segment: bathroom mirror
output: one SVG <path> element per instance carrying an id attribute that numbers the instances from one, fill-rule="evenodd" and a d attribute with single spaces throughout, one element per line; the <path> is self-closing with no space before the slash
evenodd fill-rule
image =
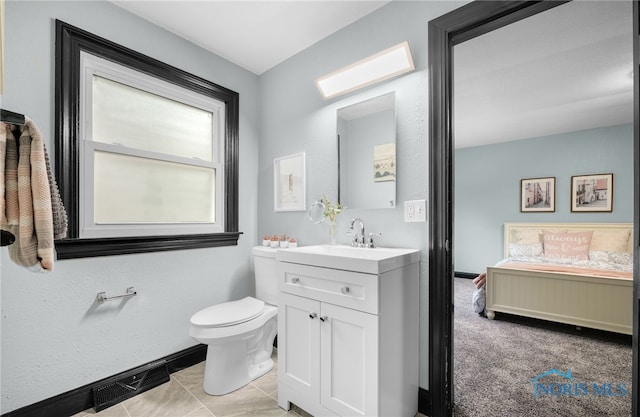
<path id="1" fill-rule="evenodd" d="M 391 92 L 387 94 L 342 108 L 337 110 L 338 150 L 338 201 L 346 207 L 354 209 L 394 208 L 396 204 L 396 136 L 395 93 Z"/>

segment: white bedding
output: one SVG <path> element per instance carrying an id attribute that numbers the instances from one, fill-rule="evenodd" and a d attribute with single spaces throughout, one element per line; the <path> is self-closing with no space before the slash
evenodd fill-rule
<path id="1" fill-rule="evenodd" d="M 594 257 L 590 255 L 590 259 L 584 260 L 580 260 L 557 258 L 533 257 L 510 257 L 499 262 L 494 266 L 500 266 L 510 262 L 554 266 L 574 266 L 583 269 L 591 269 L 607 271 L 626 272 L 633 273 L 633 265 L 630 254 L 620 253 L 619 260 L 628 262 L 613 262 L 604 255 L 601 257 Z"/>

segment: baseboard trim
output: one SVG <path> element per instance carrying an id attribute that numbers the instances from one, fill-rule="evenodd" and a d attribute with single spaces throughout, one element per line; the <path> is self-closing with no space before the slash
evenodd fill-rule
<path id="1" fill-rule="evenodd" d="M 418 407 L 418 412 L 426 416 L 430 416 L 431 410 L 431 405 L 430 407 L 431 402 L 430 395 L 429 391 L 419 386 Z"/>
<path id="2" fill-rule="evenodd" d="M 476 278 L 479 274 L 480 273 L 463 272 L 459 271 L 455 271 L 454 273 L 454 277 L 470 279 L 472 279 Z"/>
<path id="3" fill-rule="evenodd" d="M 57 416 L 62 417 L 76 414 L 93 407 L 93 402 L 92 389 L 96 386 L 100 386 L 117 376 L 130 373 L 138 369 L 142 369 L 153 363 L 164 362 L 168 368 L 170 374 L 194 365 L 205 360 L 207 345 L 200 344 L 139 366 L 84 386 L 35 403 L 4 414 L 0 417 L 53 417 Z"/>
<path id="4" fill-rule="evenodd" d="M 0 417 L 63 417 L 73 415 L 94 407 L 92 389 L 97 386 L 101 386 L 107 381 L 119 376 L 127 374 L 146 367 L 152 364 L 162 362 L 166 363 L 170 374 L 189 367 L 206 360 L 207 345 L 200 344 L 139 366 L 72 390 L 4 414 Z M 419 386 L 418 399 L 418 411 L 425 416 L 430 416 L 430 392 Z"/>

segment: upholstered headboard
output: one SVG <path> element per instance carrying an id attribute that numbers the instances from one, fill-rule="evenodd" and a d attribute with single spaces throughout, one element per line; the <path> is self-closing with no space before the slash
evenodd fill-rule
<path id="1" fill-rule="evenodd" d="M 593 231 L 590 249 L 601 251 L 621 251 L 621 249 L 629 253 L 633 253 L 633 223 L 504 223 L 504 258 L 509 257 L 509 244 L 524 244 L 537 243 L 541 242 L 543 231 L 562 232 L 580 232 Z"/>

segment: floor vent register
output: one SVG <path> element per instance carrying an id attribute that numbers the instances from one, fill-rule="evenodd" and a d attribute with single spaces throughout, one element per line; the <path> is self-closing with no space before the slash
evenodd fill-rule
<path id="1" fill-rule="evenodd" d="M 106 380 L 103 384 L 92 389 L 94 409 L 97 412 L 116 404 L 164 383 L 169 381 L 169 374 L 167 364 L 163 361 L 160 363 L 153 363 L 133 370 L 109 380 Z"/>

